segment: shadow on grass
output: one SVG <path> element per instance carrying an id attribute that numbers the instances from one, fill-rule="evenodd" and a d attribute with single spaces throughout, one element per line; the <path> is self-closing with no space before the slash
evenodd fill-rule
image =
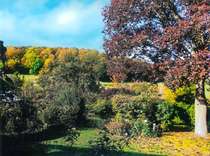
<path id="1" fill-rule="evenodd" d="M 90 148 L 71 147 L 69 147 L 61 145 L 46 145 L 47 150 L 48 148 L 49 153 L 46 154 L 46 156 L 94 156 L 93 150 Z M 117 152 L 111 151 L 109 152 L 105 152 L 107 153 L 103 155 L 106 156 L 161 156 L 159 155 L 152 154 L 148 154 L 133 152 Z M 97 156 L 102 156 L 102 154 L 97 154 L 99 155 L 94 155 Z"/>

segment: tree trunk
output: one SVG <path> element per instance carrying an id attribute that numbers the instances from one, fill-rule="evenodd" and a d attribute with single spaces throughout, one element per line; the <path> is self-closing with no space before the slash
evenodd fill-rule
<path id="1" fill-rule="evenodd" d="M 207 137 L 208 132 L 207 127 L 207 101 L 205 97 L 205 91 L 204 87 L 205 83 L 205 80 L 201 80 L 196 86 L 196 90 L 195 103 L 195 134 L 198 136 L 203 137 Z"/>

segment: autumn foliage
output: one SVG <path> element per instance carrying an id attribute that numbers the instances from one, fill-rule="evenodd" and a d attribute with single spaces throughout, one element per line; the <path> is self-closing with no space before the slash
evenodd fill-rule
<path id="1" fill-rule="evenodd" d="M 154 67 L 159 67 L 159 70 L 166 71 L 167 76 L 166 79 L 175 80 L 172 84 L 174 86 L 179 86 L 188 83 L 196 82 L 202 79 L 207 79 L 210 68 L 210 56 L 208 47 L 209 45 L 209 32 L 210 18 L 209 13 L 210 7 L 208 1 L 204 0 L 191 1 L 187 0 L 170 1 L 170 0 L 163 1 L 155 0 L 142 1 L 136 0 L 112 0 L 110 4 L 105 8 L 103 13 L 106 26 L 104 31 L 105 33 L 105 40 L 104 45 L 106 52 L 111 60 L 121 57 L 142 58 L 148 62 L 159 63 Z"/>

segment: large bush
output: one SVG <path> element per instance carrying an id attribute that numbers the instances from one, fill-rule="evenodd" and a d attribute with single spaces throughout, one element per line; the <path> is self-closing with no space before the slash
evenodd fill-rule
<path id="1" fill-rule="evenodd" d="M 195 120 L 194 109 L 194 105 L 190 105 L 183 102 L 177 102 L 175 105 L 175 106 L 177 113 L 178 120 L 174 123 L 177 124 L 181 124 L 186 126 L 191 129 L 194 125 Z"/>
<path id="2" fill-rule="evenodd" d="M 113 97 L 113 109 L 116 114 L 114 119 L 118 122 L 131 124 L 130 125 L 131 128 L 132 126 L 132 132 L 129 132 L 130 134 L 135 135 L 140 134 L 149 136 L 155 134 L 155 130 L 158 134 L 158 129 L 156 129 L 159 123 L 155 116 L 158 103 L 158 99 L 154 99 L 146 95 L 132 96 L 116 95 L 118 96 Z M 143 126 L 139 126 L 140 123 Z M 136 127 L 137 125 L 138 123 L 138 127 Z"/>
<path id="3" fill-rule="evenodd" d="M 86 119 L 87 112 L 86 105 L 95 101 L 97 94 L 99 90 L 99 84 L 97 76 L 94 71 L 92 67 L 82 63 L 78 57 L 69 57 L 63 62 L 58 62 L 52 66 L 51 70 L 41 76 L 40 81 L 41 86 L 43 89 L 43 94 L 42 104 L 44 108 L 45 118 L 48 124 L 53 124 L 62 123 L 67 126 L 71 126 L 71 122 L 65 122 L 68 121 L 74 121 L 78 124 L 84 123 Z"/>
<path id="4" fill-rule="evenodd" d="M 158 105 L 160 101 L 158 95 L 157 87 L 148 83 L 144 83 L 140 84 L 135 84 L 135 86 L 133 86 L 135 93 L 134 95 L 127 95 L 123 94 L 119 95 L 115 95 L 112 99 L 112 104 L 113 110 L 115 114 L 115 120 L 120 123 L 125 124 L 129 124 L 131 128 L 131 131 L 127 133 L 130 135 L 139 135 L 139 134 L 152 136 L 154 135 L 158 135 L 159 131 L 158 128 L 159 122 L 156 117 L 155 115 L 157 112 L 157 105 Z"/>

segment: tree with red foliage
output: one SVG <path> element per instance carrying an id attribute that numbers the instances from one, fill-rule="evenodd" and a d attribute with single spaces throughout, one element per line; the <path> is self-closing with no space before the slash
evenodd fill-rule
<path id="1" fill-rule="evenodd" d="M 139 58 L 143 59 L 147 62 L 151 62 L 155 67 L 159 67 L 157 71 L 164 71 L 166 74 L 165 78 L 170 86 L 174 88 L 194 83 L 196 84 L 195 107 L 195 132 L 198 136 L 205 137 L 207 134 L 207 102 L 204 89 L 205 83 L 210 76 L 210 53 L 209 49 L 210 39 L 210 1 L 208 0 L 126 0 L 111 0 L 111 3 L 105 7 L 103 12 L 105 25 L 104 35 L 105 35 L 104 47 L 110 61 L 126 57 L 138 59 Z"/>

